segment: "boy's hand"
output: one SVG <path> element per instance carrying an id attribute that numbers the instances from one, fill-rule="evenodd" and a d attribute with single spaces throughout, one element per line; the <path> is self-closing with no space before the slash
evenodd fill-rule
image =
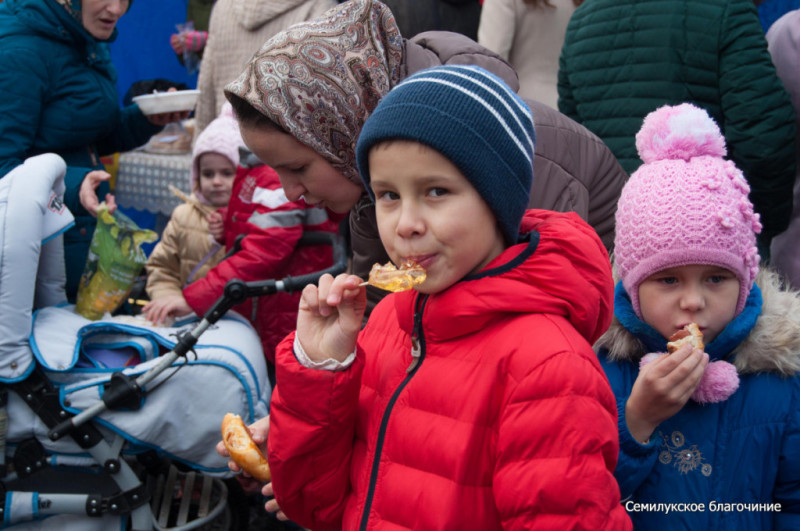
<path id="1" fill-rule="evenodd" d="M 335 278 L 327 274 L 320 277 L 319 286 L 309 285 L 303 291 L 299 307 L 297 326 L 297 338 L 310 359 L 317 362 L 332 358 L 343 362 L 355 348 L 366 307 L 366 289 L 360 285 L 362 280 L 355 275 L 341 274 Z"/>
<path id="2" fill-rule="evenodd" d="M 279 521 L 288 521 L 288 518 L 283 511 L 281 511 L 276 499 L 274 497 L 274 493 L 272 485 L 272 482 L 265 484 L 261 491 L 262 495 L 266 497 L 271 498 L 265 504 L 265 511 L 272 513 L 276 513 L 276 516 Z"/>
<path id="3" fill-rule="evenodd" d="M 225 236 L 224 231 L 224 222 L 223 217 L 220 212 L 214 212 L 207 215 L 206 219 L 209 225 L 209 230 L 214 240 L 220 243 L 224 243 Z"/>
<path id="4" fill-rule="evenodd" d="M 97 212 L 100 205 L 96 191 L 101 182 L 109 180 L 111 175 L 105 171 L 101 170 L 94 170 L 86 174 L 79 189 L 79 200 L 81 204 L 93 217 L 97 217 Z M 115 197 L 111 194 L 106 194 L 105 200 L 109 213 L 113 213 L 116 209 Z"/>
<path id="5" fill-rule="evenodd" d="M 177 317 L 189 314 L 193 311 L 182 295 L 171 295 L 153 300 L 149 302 L 141 309 L 147 320 L 156 326 L 160 326 L 166 322 L 167 318 L 172 317 Z"/>
<path id="6" fill-rule="evenodd" d="M 633 387 L 625 409 L 626 423 L 633 438 L 642 444 L 647 441 L 660 423 L 670 418 L 682 409 L 700 382 L 709 360 L 708 355 L 698 349 L 694 349 L 689 345 L 685 345 L 672 354 L 662 356 L 642 367 Z"/>
<path id="7" fill-rule="evenodd" d="M 264 455 L 267 455 L 266 443 L 269 430 L 269 415 L 256 421 L 247 427 L 254 441 Z M 239 465 L 230 459 L 227 464 L 230 470 L 237 473 L 242 472 L 236 477 L 246 493 L 251 494 L 257 492 L 262 485 L 260 482 L 251 477 L 248 473 L 243 471 Z M 229 458 L 230 454 L 221 439 L 215 447 L 217 453 L 224 457 Z M 271 483 L 267 483 L 271 487 Z"/>

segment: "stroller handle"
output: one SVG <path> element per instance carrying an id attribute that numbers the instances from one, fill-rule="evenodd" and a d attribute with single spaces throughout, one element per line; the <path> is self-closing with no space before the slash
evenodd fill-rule
<path id="1" fill-rule="evenodd" d="M 307 285 L 317 283 L 322 276 L 326 274 L 336 275 L 345 271 L 347 267 L 347 258 L 343 238 L 337 234 L 325 232 L 306 232 L 298 242 L 298 246 L 331 245 L 333 249 L 333 264 L 326 269 L 295 277 L 288 276 L 280 280 L 269 280 L 245 282 L 235 278 L 227 282 L 222 295 L 204 315 L 204 320 L 212 324 L 216 322 L 232 307 L 242 303 L 248 298 L 283 292 L 291 293 L 301 290 Z"/>
<path id="2" fill-rule="evenodd" d="M 87 422 L 105 410 L 126 407 L 130 409 L 138 409 L 144 392 L 144 386 L 169 367 L 180 357 L 185 357 L 193 348 L 204 331 L 219 320 L 229 309 L 243 302 L 248 298 L 283 292 L 289 293 L 303 289 L 306 285 L 318 282 L 321 277 L 326 274 L 336 275 L 347 270 L 347 256 L 343 238 L 339 234 L 324 232 L 307 232 L 300 239 L 297 245 L 331 245 L 333 249 L 333 264 L 326 269 L 295 277 L 288 276 L 283 279 L 246 282 L 239 279 L 232 279 L 227 282 L 222 295 L 206 313 L 201 321 L 191 330 L 181 335 L 178 341 L 171 351 L 160 358 L 157 364 L 134 379 L 121 372 L 113 373 L 109 387 L 104 393 L 102 399 L 82 412 L 61 422 L 48 432 L 48 437 L 54 441 L 69 433 L 75 428 Z"/>

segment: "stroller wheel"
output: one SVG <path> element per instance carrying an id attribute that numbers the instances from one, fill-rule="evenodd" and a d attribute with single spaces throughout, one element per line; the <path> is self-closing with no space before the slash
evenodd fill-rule
<path id="1" fill-rule="evenodd" d="M 157 477 L 151 505 L 155 529 L 159 531 L 186 531 L 196 529 L 207 531 L 229 531 L 231 527 L 231 516 L 228 504 L 228 490 L 226 484 L 220 479 L 205 475 L 193 470 L 186 472 L 179 471 L 174 464 L 170 464 L 169 468 Z"/>
<path id="2" fill-rule="evenodd" d="M 247 495 L 235 477 L 224 480 L 228 488 L 228 507 L 231 517 L 229 531 L 249 531 L 249 516 L 251 509 L 249 500 Z"/>

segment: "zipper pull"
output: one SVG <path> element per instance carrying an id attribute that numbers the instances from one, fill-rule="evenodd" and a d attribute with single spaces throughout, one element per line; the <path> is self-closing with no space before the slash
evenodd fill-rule
<path id="1" fill-rule="evenodd" d="M 417 364 L 418 364 L 421 353 L 421 350 L 418 338 L 415 333 L 411 338 L 411 353 L 412 359 L 410 364 L 406 371 L 407 374 L 413 371 Z"/>
<path id="2" fill-rule="evenodd" d="M 100 162 L 95 152 L 94 148 L 91 144 L 90 146 L 87 146 L 87 148 L 93 168 L 95 168 L 100 165 Z"/>

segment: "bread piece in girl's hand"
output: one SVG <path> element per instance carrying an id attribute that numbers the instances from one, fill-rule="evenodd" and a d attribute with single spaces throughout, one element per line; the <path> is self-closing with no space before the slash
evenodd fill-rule
<path id="1" fill-rule="evenodd" d="M 667 350 L 670 354 L 676 351 L 683 345 L 689 343 L 694 347 L 704 352 L 703 334 L 696 323 L 690 323 L 670 337 L 667 344 Z"/>
<path id="2" fill-rule="evenodd" d="M 256 479 L 265 483 L 271 481 L 271 476 L 267 460 L 254 441 L 240 416 L 232 413 L 227 413 L 223 419 L 221 427 L 223 442 L 233 460 L 246 472 Z"/>

